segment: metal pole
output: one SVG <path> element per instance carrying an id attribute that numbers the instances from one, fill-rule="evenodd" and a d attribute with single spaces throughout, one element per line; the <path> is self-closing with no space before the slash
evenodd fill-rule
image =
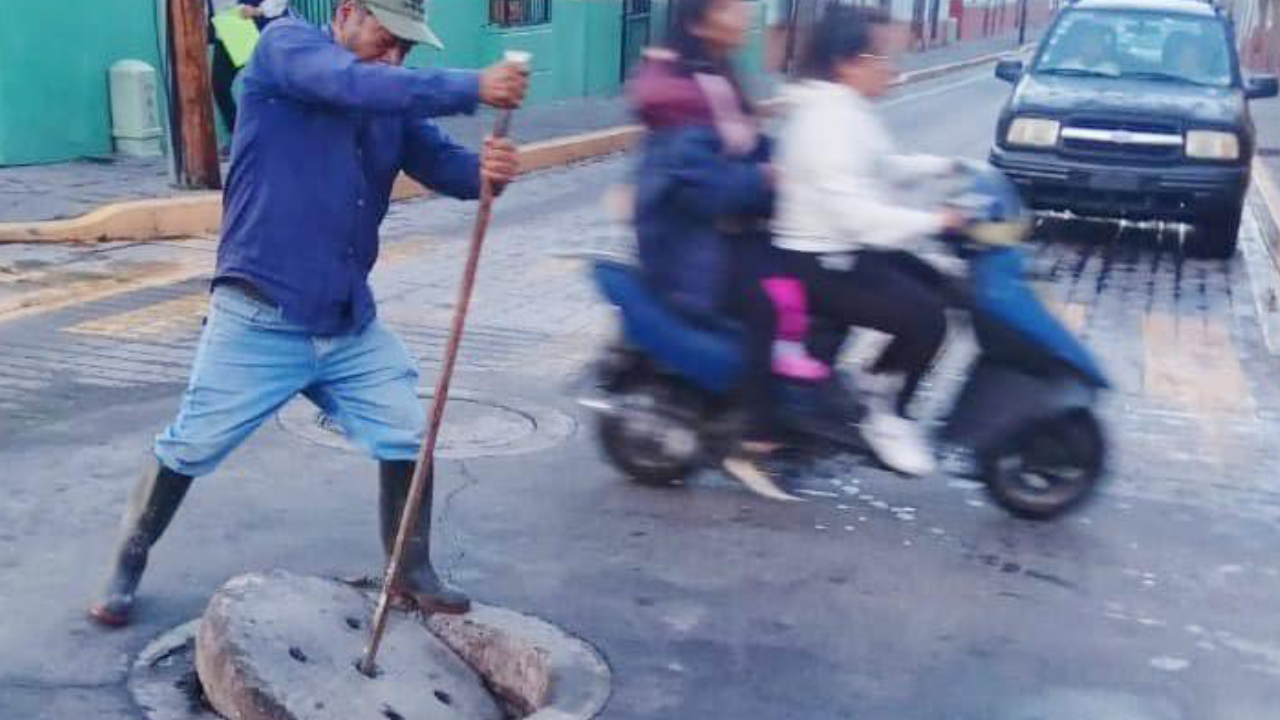
<path id="1" fill-rule="evenodd" d="M 436 384 L 431 406 L 426 437 L 420 451 L 410 489 L 403 511 L 373 619 L 370 638 L 359 666 L 360 672 L 370 677 L 374 675 L 376 657 L 386 626 L 392 590 L 396 585 L 402 569 L 402 562 L 411 529 L 416 527 L 426 488 L 426 479 L 432 476 L 435 450 L 472 295 L 482 248 L 490 218 L 494 198 L 492 184 L 482 180 L 478 212 L 472 235 L 442 368 Z M 500 139 L 508 134 L 513 111 L 505 110 L 499 116 L 492 134 Z M 508 52 L 507 60 L 527 65 L 528 54 Z"/>

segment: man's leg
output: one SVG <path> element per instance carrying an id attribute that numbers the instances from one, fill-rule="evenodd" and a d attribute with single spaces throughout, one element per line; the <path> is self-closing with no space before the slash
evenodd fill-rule
<path id="1" fill-rule="evenodd" d="M 279 311 L 247 298 L 233 289 L 219 288 L 215 293 L 194 362 L 192 374 L 176 420 L 156 439 L 154 462 L 135 487 L 122 521 L 121 538 L 114 553 L 105 586 L 89 611 L 92 618 L 107 626 L 127 625 L 150 550 L 172 520 L 194 477 L 208 474 L 262 422 L 310 382 L 315 363 L 309 338 L 301 332 L 292 332 L 279 319 Z"/>
<path id="2" fill-rule="evenodd" d="M 121 536 L 113 557 L 113 564 L 98 600 L 89 607 L 90 617 L 103 625 L 115 627 L 126 625 L 129 621 L 136 590 L 146 565 L 150 549 L 167 527 L 192 483 L 192 477 L 173 471 L 153 460 L 131 493 L 121 524 Z"/>
<path id="3" fill-rule="evenodd" d="M 416 364 L 400 341 L 375 320 L 358 335 L 336 339 L 330 349 L 321 353 L 317 383 L 306 392 L 319 405 L 345 430 L 349 438 L 380 462 L 380 532 L 385 552 L 390 556 L 409 491 L 425 426 L 425 414 L 416 392 L 418 381 Z M 431 564 L 430 549 L 432 518 L 433 477 L 429 475 L 418 522 L 408 535 L 400 586 L 394 590 L 415 602 L 422 611 L 460 614 L 470 610 L 470 599 L 441 580 Z"/>

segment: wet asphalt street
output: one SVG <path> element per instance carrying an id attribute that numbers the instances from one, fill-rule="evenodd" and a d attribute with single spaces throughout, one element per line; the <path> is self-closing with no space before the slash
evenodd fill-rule
<path id="1" fill-rule="evenodd" d="M 587 418 L 566 391 L 612 329 L 610 311 L 597 300 L 573 251 L 624 246 L 626 233 L 606 220 L 599 199 L 627 164 L 613 159 L 528 178 L 500 201 L 485 258 L 446 437 L 439 565 L 481 599 L 547 617 L 596 644 L 615 670 L 614 695 L 602 717 L 621 720 L 821 719 L 902 720 L 1272 720 L 1280 701 L 1280 454 L 1280 339 L 1259 207 L 1251 208 L 1240 255 L 1228 262 L 1185 259 L 1175 233 L 1106 226 L 1041 225 L 1032 248 L 1043 295 L 1101 357 L 1117 386 L 1101 408 L 1115 450 L 1110 481 L 1097 502 L 1056 525 L 1014 521 L 986 502 L 979 488 L 943 477 L 906 482 L 842 456 L 816 463 L 795 481 L 808 502 L 785 505 L 760 500 L 713 473 L 667 491 L 628 484 L 600 460 Z M 214 475 L 200 481 L 152 558 L 135 627 L 106 633 L 85 623 L 81 611 L 99 578 L 127 490 L 177 403 L 203 312 L 212 242 L 199 240 L 146 247 L 99 248 L 51 255 L 3 248 L 0 261 L 22 272 L 72 278 L 86 265 L 135 275 L 192 268 L 184 280 L 0 320 L 0 720 L 143 717 L 124 686 L 130 660 L 153 636 L 200 613 L 210 593 L 233 574 L 274 567 L 321 574 L 377 573 L 374 465 L 347 448 L 302 404 L 287 407 Z M 447 200 L 397 204 L 384 229 L 384 259 L 374 278 L 384 318 L 423 360 L 425 386 L 438 366 L 473 209 Z M 951 155 L 984 156 L 1005 86 L 981 73 L 912 88 L 884 108 L 906 148 Z M 926 393 L 929 408 L 944 407 L 972 350 L 960 326 Z"/>

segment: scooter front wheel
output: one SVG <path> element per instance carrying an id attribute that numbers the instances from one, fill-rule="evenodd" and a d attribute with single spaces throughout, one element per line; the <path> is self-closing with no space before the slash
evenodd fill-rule
<path id="1" fill-rule="evenodd" d="M 1104 472 L 1107 448 L 1104 434 L 1099 422 L 1092 412 L 1079 410 L 1030 424 L 1014 434 L 1008 443 L 982 460 L 982 479 L 989 495 L 1000 507 L 1020 518 L 1042 521 L 1055 519 L 1082 505 L 1093 495 Z"/>

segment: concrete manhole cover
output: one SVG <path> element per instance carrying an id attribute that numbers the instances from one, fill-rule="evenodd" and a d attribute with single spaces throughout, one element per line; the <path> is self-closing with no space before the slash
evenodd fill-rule
<path id="1" fill-rule="evenodd" d="M 559 444 L 572 435 L 577 425 L 572 418 L 552 408 L 506 401 L 499 401 L 463 391 L 452 391 L 450 395 L 437 453 L 439 457 L 454 459 L 520 454 L 542 450 Z M 324 413 L 308 400 L 299 398 L 282 409 L 276 419 L 283 430 L 312 443 L 341 450 L 355 451 L 338 422 Z M 432 395 L 429 391 L 419 389 L 419 399 L 426 405 Z"/>
<path id="2" fill-rule="evenodd" d="M 201 619 L 180 626 L 153 641 L 138 657 L 127 680 L 131 695 L 149 720 L 382 720 L 591 720 L 608 702 L 612 678 L 607 663 L 588 643 L 543 620 L 506 609 L 477 604 L 469 615 L 425 617 L 396 613 L 391 617 L 374 677 L 363 676 L 354 668 L 365 641 L 375 595 L 338 581 L 274 571 L 235 577 L 215 593 Z"/>

